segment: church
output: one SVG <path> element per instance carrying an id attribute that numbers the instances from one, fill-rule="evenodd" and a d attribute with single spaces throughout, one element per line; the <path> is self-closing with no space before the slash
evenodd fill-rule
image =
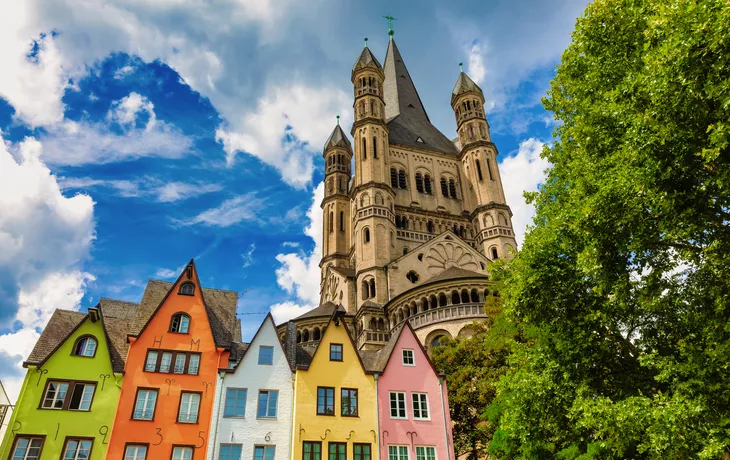
<path id="1" fill-rule="evenodd" d="M 485 317 L 483 306 L 487 296 L 499 296 L 487 278 L 489 261 L 510 257 L 517 248 L 511 220 L 512 214 L 506 202 L 497 161 L 498 149 L 492 141 L 484 107 L 484 93 L 463 70 L 458 76 L 450 98 L 459 136 L 450 140 L 431 123 L 391 31 L 383 66 L 366 44 L 352 68 L 354 120 L 349 137 L 338 123 L 324 145 L 325 173 L 325 194 L 321 205 L 323 212 L 320 306 L 289 322 L 296 324 L 296 341 L 303 349 L 316 348 L 327 322 L 336 310 L 344 316 L 359 350 L 380 350 L 388 341 L 392 332 L 408 321 L 428 351 L 446 337 L 469 336 L 471 323 Z M 283 323 L 278 330 L 282 337 L 295 328 Z"/>

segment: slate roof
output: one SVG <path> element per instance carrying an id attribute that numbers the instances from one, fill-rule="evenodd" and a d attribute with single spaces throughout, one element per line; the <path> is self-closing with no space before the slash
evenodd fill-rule
<path id="1" fill-rule="evenodd" d="M 321 317 L 330 317 L 336 311 L 344 313 L 346 312 L 341 305 L 337 305 L 332 302 L 325 302 L 325 303 L 316 308 L 305 313 L 294 319 L 294 321 L 310 318 Z"/>
<path id="2" fill-rule="evenodd" d="M 82 322 L 86 318 L 86 314 L 74 311 L 57 309 L 53 314 L 44 330 L 24 364 L 24 366 L 31 365 L 37 365 L 45 361 Z"/>
<path id="3" fill-rule="evenodd" d="M 484 278 L 489 278 L 488 275 L 456 267 L 452 267 L 429 279 L 425 282 L 430 283 L 445 280 L 457 279 L 462 278 L 471 278 L 475 277 Z"/>
<path id="4" fill-rule="evenodd" d="M 349 140 L 339 124 L 336 126 L 326 142 L 323 151 L 325 151 L 333 147 L 337 147 L 337 146 L 346 148 L 351 151 L 351 144 Z"/>
<path id="5" fill-rule="evenodd" d="M 377 68 L 382 68 L 379 62 L 366 45 L 358 59 L 353 66 L 353 72 L 361 68 L 369 66 Z"/>
<path id="6" fill-rule="evenodd" d="M 134 326 L 140 304 L 104 298 L 101 298 L 99 304 L 100 309 L 109 344 L 110 354 L 113 368 L 115 372 L 123 372 L 129 349 L 129 344 L 127 341 L 127 336 Z"/>
<path id="7" fill-rule="evenodd" d="M 386 121 L 390 130 L 389 137 L 389 143 L 416 147 L 458 156 L 459 152 L 455 145 L 431 123 L 413 82 L 395 42 L 391 36 L 386 56 L 384 70 L 385 78 L 383 87 L 384 95 Z"/>
<path id="8" fill-rule="evenodd" d="M 452 92 L 452 96 L 457 96 L 465 92 L 474 91 L 483 94 L 481 89 L 468 75 L 461 71 L 454 88 Z"/>
<path id="9" fill-rule="evenodd" d="M 348 278 L 355 278 L 355 271 L 354 269 L 339 267 L 334 266 L 330 266 L 330 269 Z"/>

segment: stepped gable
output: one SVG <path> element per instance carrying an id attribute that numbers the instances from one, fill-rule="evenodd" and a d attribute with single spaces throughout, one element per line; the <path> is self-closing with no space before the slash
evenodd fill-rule
<path id="1" fill-rule="evenodd" d="M 42 364 L 81 324 L 87 315 L 83 313 L 67 310 L 57 309 L 53 314 L 27 359 L 23 364 L 24 367 Z"/>
<path id="2" fill-rule="evenodd" d="M 387 52 L 384 69 L 385 78 L 383 86 L 386 122 L 389 128 L 389 143 L 405 145 L 439 152 L 451 155 L 458 156 L 459 152 L 455 145 L 431 123 L 413 82 L 395 42 L 391 36 Z"/>

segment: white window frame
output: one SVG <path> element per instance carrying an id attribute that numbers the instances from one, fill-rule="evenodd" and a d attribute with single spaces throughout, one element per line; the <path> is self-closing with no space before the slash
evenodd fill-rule
<path id="1" fill-rule="evenodd" d="M 185 367 L 187 359 L 187 354 L 185 353 L 177 353 L 175 356 L 175 360 L 173 364 L 173 373 L 176 374 L 185 374 Z M 182 363 L 181 367 L 177 365 L 180 358 L 182 358 Z"/>
<path id="2" fill-rule="evenodd" d="M 87 454 L 87 459 L 91 457 L 89 455 L 93 447 L 93 439 L 83 439 L 70 437 L 65 440 L 65 444 L 63 450 L 63 460 L 79 460 L 79 455 L 82 449 L 81 448 L 83 443 L 89 443 Z M 70 442 L 75 442 L 77 443 L 74 455 L 72 458 L 67 456 Z"/>
<path id="3" fill-rule="evenodd" d="M 405 366 L 415 366 L 415 351 L 412 349 L 408 349 L 404 348 L 403 350 L 402 348 L 402 364 Z M 407 363 L 406 360 L 406 352 L 410 353 L 410 357 L 411 363 Z"/>
<path id="4" fill-rule="evenodd" d="M 199 375 L 201 356 L 202 355 L 193 353 L 193 354 L 188 355 L 188 362 L 187 375 Z M 193 369 L 193 363 L 195 360 L 195 366 Z M 192 372 L 194 368 L 195 372 Z"/>
<path id="5" fill-rule="evenodd" d="M 181 393 L 180 405 L 178 410 L 177 423 L 194 424 L 198 423 L 199 417 L 201 398 L 201 394 L 194 392 L 185 392 L 185 391 Z"/>
<path id="6" fill-rule="evenodd" d="M 125 447 L 124 460 L 146 460 L 148 447 L 146 445 L 134 444 L 129 444 Z M 134 451 L 130 453 L 130 449 L 134 449 Z"/>
<path id="7" fill-rule="evenodd" d="M 71 398 L 73 398 L 73 394 L 77 386 L 81 385 L 83 387 L 82 394 L 81 398 L 79 402 L 79 407 L 75 409 L 71 407 L 71 401 L 69 401 L 69 410 L 76 411 L 89 411 L 92 404 L 96 386 L 93 384 L 76 382 L 71 390 Z M 88 402 L 88 406 L 84 408 L 84 402 Z M 86 395 L 87 397 L 88 393 L 90 389 L 90 395 L 87 400 Z"/>
<path id="8" fill-rule="evenodd" d="M 159 394 L 159 390 L 155 389 L 150 389 L 144 388 L 142 389 L 138 389 L 136 394 L 132 417 L 133 420 L 146 420 L 144 421 L 154 420 L 155 413 L 156 409 L 156 404 Z M 141 410 L 138 409 L 140 401 L 140 396 L 143 391 L 145 394 L 143 401 L 143 406 L 141 412 L 145 415 L 148 411 L 147 406 L 151 399 L 149 396 L 154 394 L 154 400 L 152 404 L 151 413 L 150 418 L 142 417 L 137 417 L 137 412 Z"/>
<path id="9" fill-rule="evenodd" d="M 156 370 L 157 362 L 159 354 L 157 350 L 148 350 L 145 363 L 144 370 L 147 372 L 155 372 Z"/>
<path id="10" fill-rule="evenodd" d="M 391 391 L 389 394 L 389 398 L 390 418 L 393 419 L 408 420 L 407 399 L 405 392 Z M 394 401 L 396 404 L 396 409 L 399 413 L 401 408 L 401 402 L 404 416 L 396 415 L 398 416 L 393 416 L 393 407 Z M 396 395 L 396 399 L 397 400 L 393 401 L 393 395 Z"/>
<path id="11" fill-rule="evenodd" d="M 420 392 L 412 392 L 411 395 L 412 406 L 413 420 L 430 420 L 430 407 L 428 401 L 428 394 Z M 424 400 L 425 402 L 425 407 L 426 417 L 423 416 L 424 406 Z M 416 402 L 418 399 L 418 410 L 416 410 Z M 418 413 L 420 415 L 415 415 Z"/>
<path id="12" fill-rule="evenodd" d="M 10 459 L 13 460 L 38 460 L 42 457 L 43 448 L 45 444 L 45 438 L 34 436 L 26 435 L 22 435 L 24 436 L 19 436 L 13 441 Z M 27 440 L 28 442 L 24 453 L 22 457 L 16 456 L 15 454 L 18 448 L 18 443 L 22 440 Z M 31 448 L 38 448 L 38 456 L 29 456 L 29 452 Z M 40 446 L 33 447 L 33 441 L 40 441 Z"/>
<path id="13" fill-rule="evenodd" d="M 94 357 L 97 347 L 97 342 L 95 338 L 88 336 L 80 339 L 84 341 L 83 348 L 78 356 L 90 357 Z M 89 345 L 93 343 L 93 348 L 91 348 L 89 355 Z"/>
<path id="14" fill-rule="evenodd" d="M 194 451 L 193 447 L 189 446 L 174 446 L 172 452 L 172 460 L 192 460 L 194 455 Z M 185 455 L 186 451 L 190 453 L 189 457 L 186 457 Z M 179 456 L 175 456 L 177 452 L 179 452 Z"/>
<path id="15" fill-rule="evenodd" d="M 43 401 L 41 405 L 42 409 L 58 410 L 62 410 L 66 400 L 70 386 L 70 382 L 51 381 L 47 383 L 46 390 L 43 396 Z M 56 389 L 54 390 L 54 394 L 52 399 L 50 399 L 51 403 L 49 407 L 45 404 L 48 400 L 48 394 L 51 389 L 51 385 L 56 384 Z M 64 385 L 63 397 L 59 398 L 59 388 Z M 56 402 L 61 401 L 61 407 L 56 407 Z"/>
<path id="16" fill-rule="evenodd" d="M 410 453 L 408 445 L 390 444 L 388 447 L 388 460 L 409 460 Z M 393 448 L 396 450 L 396 454 L 395 458 L 391 458 L 391 448 Z M 405 457 L 402 456 L 402 450 L 406 451 L 405 452 Z"/>
<path id="17" fill-rule="evenodd" d="M 417 445 L 415 448 L 416 456 L 416 460 L 438 460 L 436 447 L 434 446 Z M 433 455 L 432 459 L 429 459 L 428 452 L 427 453 L 428 448 L 433 450 Z M 423 449 L 423 456 L 419 455 L 419 449 Z"/>
<path id="18" fill-rule="evenodd" d="M 169 352 L 163 352 L 160 361 L 160 368 L 159 372 L 162 373 L 170 373 L 170 371 L 173 365 L 172 361 L 173 355 L 173 353 L 168 351 Z M 165 359 L 165 358 L 167 357 L 168 358 L 167 363 Z"/>

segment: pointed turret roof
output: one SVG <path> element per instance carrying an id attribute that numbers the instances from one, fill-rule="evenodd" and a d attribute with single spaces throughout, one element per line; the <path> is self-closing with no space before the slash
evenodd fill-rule
<path id="1" fill-rule="evenodd" d="M 390 129 L 389 142 L 437 151 L 443 153 L 458 155 L 458 149 L 436 127 L 432 125 L 405 64 L 394 40 L 391 35 L 386 56 L 384 70 L 385 77 L 384 84 L 385 118 Z"/>
<path id="2" fill-rule="evenodd" d="M 454 98 L 463 93 L 468 92 L 477 92 L 483 96 L 483 93 L 481 89 L 467 74 L 462 71 L 459 76 L 456 83 L 452 93 L 452 103 L 453 103 Z"/>
<path id="3" fill-rule="evenodd" d="M 334 129 L 324 146 L 324 151 L 330 148 L 340 146 L 351 150 L 351 143 L 342 129 L 339 124 L 334 128 Z"/>
<path id="4" fill-rule="evenodd" d="M 382 66 L 370 50 L 369 47 L 365 46 L 358 59 L 354 65 L 352 71 L 355 72 L 355 71 L 365 67 L 373 67 L 377 69 L 382 69 Z"/>

